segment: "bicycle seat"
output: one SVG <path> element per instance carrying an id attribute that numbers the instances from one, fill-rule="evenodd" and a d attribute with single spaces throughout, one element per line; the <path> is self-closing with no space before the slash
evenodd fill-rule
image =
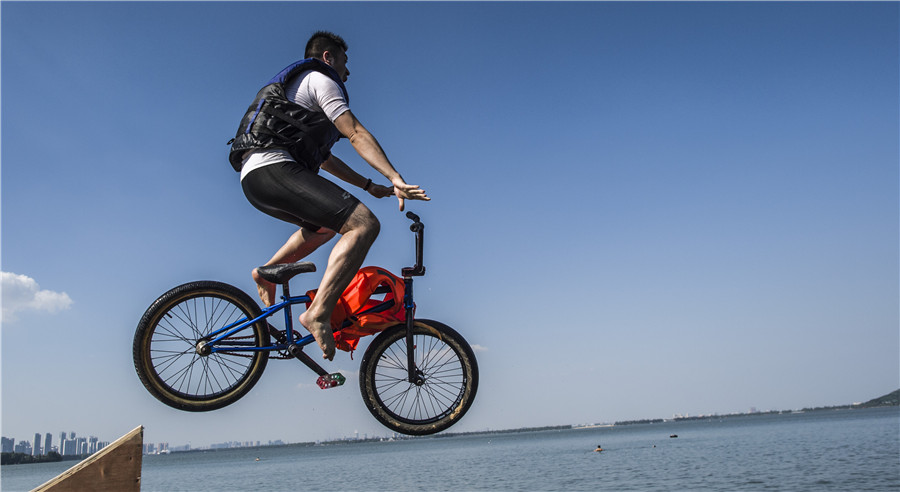
<path id="1" fill-rule="evenodd" d="M 299 274 L 316 271 L 316 266 L 311 262 L 305 262 L 304 261 L 286 264 L 279 264 L 268 266 L 262 266 L 257 268 L 258 275 L 266 280 L 278 284 L 285 284 L 293 277 Z"/>

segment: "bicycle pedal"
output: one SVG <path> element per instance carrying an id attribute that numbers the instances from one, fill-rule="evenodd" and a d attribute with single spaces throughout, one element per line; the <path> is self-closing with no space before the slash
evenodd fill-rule
<path id="1" fill-rule="evenodd" d="M 346 379 L 341 373 L 334 373 L 332 374 L 328 374 L 321 376 L 317 379 L 317 385 L 322 389 L 327 389 L 342 385 L 343 385 Z"/>

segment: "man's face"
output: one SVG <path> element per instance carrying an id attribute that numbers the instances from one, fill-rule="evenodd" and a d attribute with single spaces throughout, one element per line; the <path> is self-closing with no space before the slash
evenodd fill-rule
<path id="1" fill-rule="evenodd" d="M 349 75 L 349 70 L 346 65 L 348 60 L 346 53 L 342 50 L 337 50 L 333 52 L 325 52 L 324 61 L 333 68 L 334 68 L 343 82 L 347 82 Z"/>

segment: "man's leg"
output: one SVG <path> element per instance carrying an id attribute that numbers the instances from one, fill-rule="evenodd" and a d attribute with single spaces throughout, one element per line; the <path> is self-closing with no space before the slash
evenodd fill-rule
<path id="1" fill-rule="evenodd" d="M 362 265 L 369 249 L 377 237 L 380 230 L 380 224 L 372 212 L 360 202 L 345 223 L 340 232 L 342 235 L 331 252 L 323 278 L 314 300 L 310 306 L 299 318 L 300 323 L 310 331 L 322 349 L 324 358 L 332 361 L 335 351 L 333 335 L 330 323 L 331 316 L 338 299 Z"/>
<path id="2" fill-rule="evenodd" d="M 276 264 L 292 263 L 303 259 L 336 235 L 334 231 L 322 228 L 322 232 L 313 232 L 306 228 L 301 227 L 298 231 L 293 234 L 287 241 L 264 266 L 268 266 Z M 260 299 L 267 306 L 274 305 L 276 285 L 261 278 L 255 267 L 252 271 L 252 276 L 257 285 Z"/>

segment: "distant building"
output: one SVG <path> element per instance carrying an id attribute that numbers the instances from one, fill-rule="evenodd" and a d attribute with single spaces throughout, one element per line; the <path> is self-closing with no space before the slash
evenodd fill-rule
<path id="1" fill-rule="evenodd" d="M 40 456 L 42 448 L 41 447 L 41 437 L 40 433 L 35 433 L 34 435 L 32 447 L 32 456 Z"/>
<path id="2" fill-rule="evenodd" d="M 27 454 L 32 454 L 32 447 L 31 443 L 23 440 L 16 444 L 14 448 L 14 452 L 18 453 Z"/>
<path id="3" fill-rule="evenodd" d="M 77 455 L 76 445 L 76 441 L 72 439 L 68 439 L 60 444 L 60 454 L 66 456 L 73 455 Z"/>
<path id="4" fill-rule="evenodd" d="M 44 446 L 44 454 L 49 454 L 52 450 L 52 434 L 50 433 L 46 433 L 45 435 Z"/>
<path id="5" fill-rule="evenodd" d="M 14 452 L 15 442 L 14 438 L 2 437 L 2 452 L 6 453 L 10 453 Z"/>

